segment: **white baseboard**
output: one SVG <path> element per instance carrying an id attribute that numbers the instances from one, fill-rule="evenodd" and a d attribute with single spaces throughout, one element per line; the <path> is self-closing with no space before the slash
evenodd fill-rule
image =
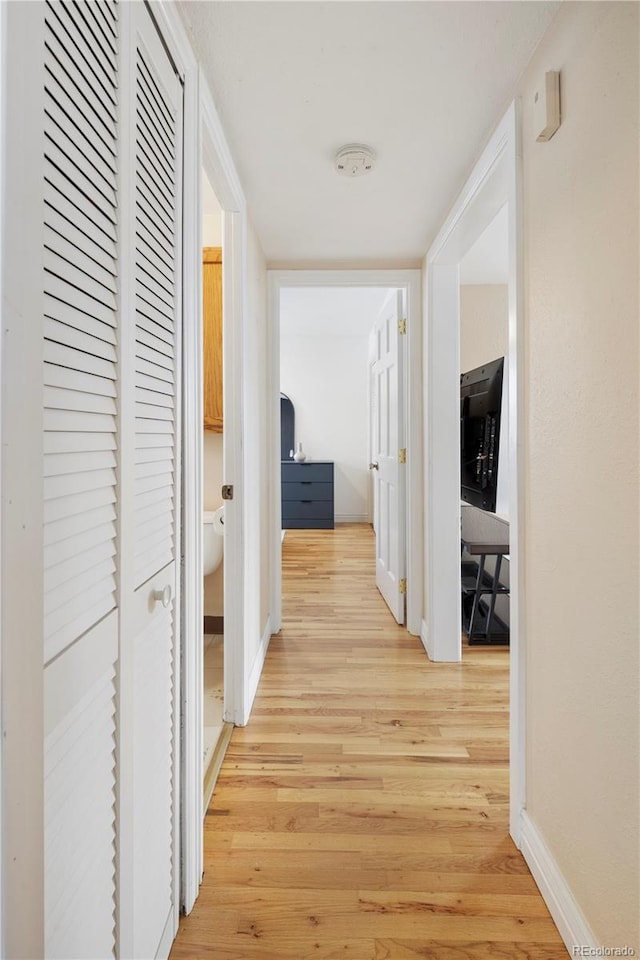
<path id="1" fill-rule="evenodd" d="M 433 660 L 432 652 L 430 649 L 430 645 L 429 641 L 427 624 L 424 619 L 421 621 L 420 636 L 421 641 L 430 660 Z"/>
<path id="2" fill-rule="evenodd" d="M 370 523 L 369 518 L 367 514 L 352 515 L 350 514 L 336 514 L 334 518 L 336 524 L 343 523 Z"/>
<path id="3" fill-rule="evenodd" d="M 574 956 L 573 947 L 580 946 L 595 948 L 600 946 L 572 893 L 563 874 L 540 833 L 531 820 L 526 811 L 521 813 L 521 850 L 570 955 Z"/>
<path id="4" fill-rule="evenodd" d="M 248 722 L 257 691 L 258 686 L 271 637 L 271 619 L 269 615 L 259 645 L 249 678 L 246 702 L 246 714 L 243 725 Z"/>
<path id="5" fill-rule="evenodd" d="M 173 910 L 165 925 L 156 955 L 156 960 L 167 960 L 171 951 L 173 943 L 178 931 L 178 924 L 179 920 L 178 915 L 174 916 Z"/>

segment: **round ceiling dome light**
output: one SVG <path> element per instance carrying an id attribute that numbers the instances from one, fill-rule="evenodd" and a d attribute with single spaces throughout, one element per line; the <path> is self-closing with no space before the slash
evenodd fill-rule
<path id="1" fill-rule="evenodd" d="M 361 176 L 371 171 L 374 165 L 375 157 L 373 152 L 370 147 L 359 144 L 350 144 L 341 148 L 336 155 L 335 160 L 336 171 L 340 174 L 349 177 L 356 177 Z"/>

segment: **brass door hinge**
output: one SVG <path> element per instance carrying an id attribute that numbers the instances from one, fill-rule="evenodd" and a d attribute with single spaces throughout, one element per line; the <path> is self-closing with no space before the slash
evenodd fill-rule
<path id="1" fill-rule="evenodd" d="M 406 464 L 407 454 L 406 448 L 401 448 L 400 450 L 399 448 L 398 460 L 400 464 Z"/>
<path id="2" fill-rule="evenodd" d="M 406 578 L 402 578 L 399 584 L 400 594 L 404 596 L 407 592 L 407 582 Z"/>
<path id="3" fill-rule="evenodd" d="M 402 335 L 406 335 L 407 331 L 407 323 L 406 319 L 400 319 L 398 323 L 398 329 L 400 334 Z"/>

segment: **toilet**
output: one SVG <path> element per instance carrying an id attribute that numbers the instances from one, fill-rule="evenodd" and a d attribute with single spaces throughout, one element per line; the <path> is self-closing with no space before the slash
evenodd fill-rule
<path id="1" fill-rule="evenodd" d="M 203 576 L 207 576 L 213 573 L 219 566 L 223 558 L 224 535 L 224 505 L 214 511 L 208 511 L 203 513 Z"/>

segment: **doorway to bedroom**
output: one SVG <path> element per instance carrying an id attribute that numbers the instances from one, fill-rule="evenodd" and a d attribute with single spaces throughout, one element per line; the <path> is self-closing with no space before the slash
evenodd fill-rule
<path id="1" fill-rule="evenodd" d="M 406 320 L 404 291 L 391 287 L 318 287 L 284 287 L 281 293 L 279 322 L 280 360 L 280 475 L 282 538 L 294 536 L 298 544 L 316 530 L 330 538 L 346 525 L 365 525 L 374 532 L 375 556 L 371 574 L 396 621 L 405 624 L 406 573 L 405 538 L 405 405 L 403 380 Z"/>

